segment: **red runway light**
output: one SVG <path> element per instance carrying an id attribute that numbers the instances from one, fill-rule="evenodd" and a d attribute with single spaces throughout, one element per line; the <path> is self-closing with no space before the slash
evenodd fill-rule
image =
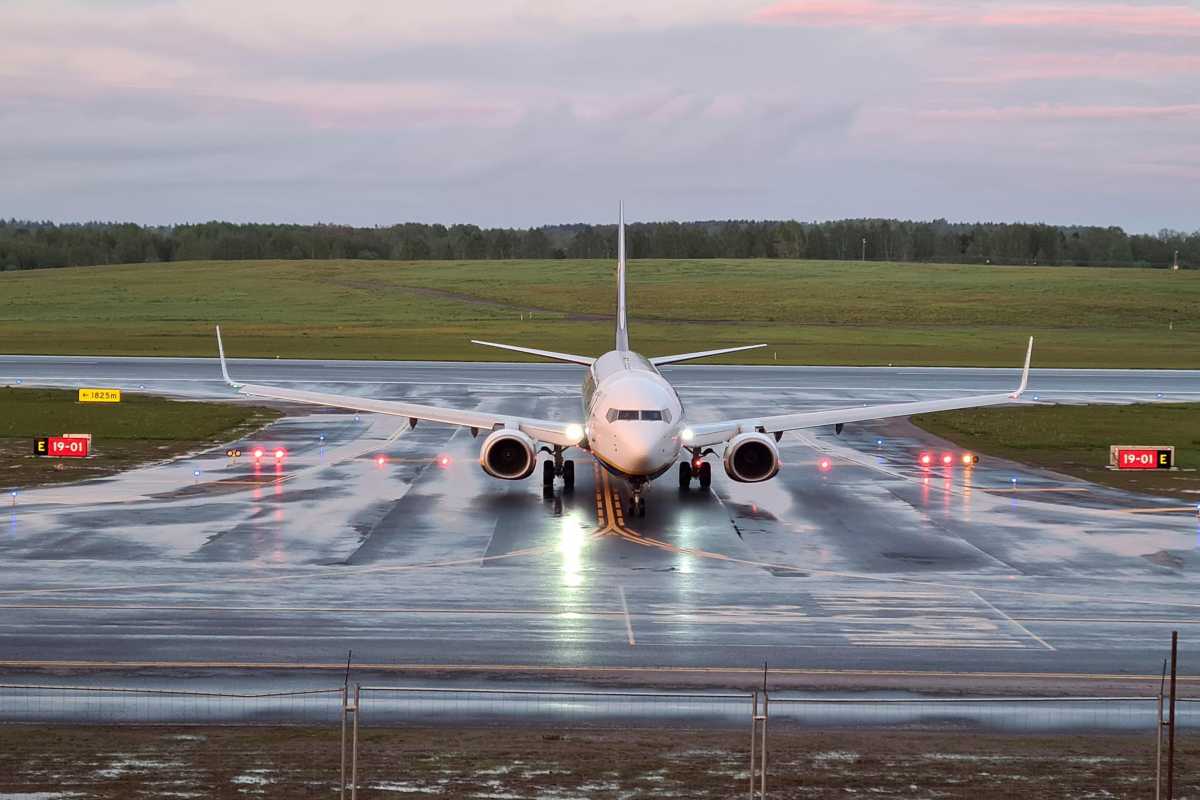
<path id="1" fill-rule="evenodd" d="M 933 459 L 931 455 L 927 453 L 922 453 L 919 457 L 919 463 L 923 466 L 931 466 Z"/>
<path id="2" fill-rule="evenodd" d="M 832 467 L 832 463 L 830 459 L 826 458 L 822 458 L 818 463 L 819 468 L 822 472 L 826 472 L 830 471 Z"/>
<path id="3" fill-rule="evenodd" d="M 970 453 L 964 453 L 962 456 L 962 463 L 966 466 L 972 466 L 978 461 L 977 457 Z"/>
<path id="4" fill-rule="evenodd" d="M 942 460 L 943 465 L 948 466 L 952 464 L 954 459 L 952 455 L 947 453 L 943 455 Z"/>
<path id="5" fill-rule="evenodd" d="M 258 448 L 253 451 L 253 455 L 255 459 L 260 459 L 264 456 L 264 451 L 260 448 Z"/>
<path id="6" fill-rule="evenodd" d="M 376 464 L 381 467 L 385 465 L 386 461 L 386 457 L 383 455 L 379 455 L 376 459 Z"/>
<path id="7" fill-rule="evenodd" d="M 444 469 L 449 467 L 451 460 L 448 455 L 443 455 L 438 457 L 437 462 L 439 466 Z"/>
<path id="8" fill-rule="evenodd" d="M 276 449 L 274 453 L 275 460 L 282 460 L 286 455 L 286 451 L 283 449 Z"/>

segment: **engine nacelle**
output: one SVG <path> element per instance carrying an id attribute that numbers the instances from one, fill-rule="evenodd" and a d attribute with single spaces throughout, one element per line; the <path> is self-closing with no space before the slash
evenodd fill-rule
<path id="1" fill-rule="evenodd" d="M 480 465 L 485 472 L 493 477 L 508 480 L 519 480 L 529 477 L 535 469 L 537 456 L 537 448 L 533 439 L 519 430 L 501 429 L 493 432 L 483 442 L 480 453 Z"/>
<path id="2" fill-rule="evenodd" d="M 779 454 L 776 444 L 771 437 L 761 433 L 743 433 L 733 438 L 727 445 L 724 456 L 724 467 L 728 476 L 735 481 L 745 483 L 753 483 L 769 480 L 778 473 L 780 466 Z"/>

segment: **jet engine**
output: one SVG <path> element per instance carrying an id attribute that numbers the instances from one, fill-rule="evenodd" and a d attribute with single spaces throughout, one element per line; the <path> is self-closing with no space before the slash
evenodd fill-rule
<path id="1" fill-rule="evenodd" d="M 736 482 L 751 483 L 766 481 L 775 476 L 779 470 L 780 464 L 778 449 L 771 437 L 761 433 L 743 433 L 733 438 L 727 445 L 724 456 L 724 467 L 728 476 Z"/>
<path id="2" fill-rule="evenodd" d="M 532 474 L 536 465 L 537 448 L 533 439 L 519 430 L 501 429 L 493 432 L 483 442 L 480 453 L 480 465 L 486 473 L 496 478 L 508 480 L 518 480 L 526 478 Z"/>

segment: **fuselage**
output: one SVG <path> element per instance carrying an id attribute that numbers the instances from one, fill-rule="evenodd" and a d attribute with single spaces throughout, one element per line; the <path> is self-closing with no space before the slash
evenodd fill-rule
<path id="1" fill-rule="evenodd" d="M 630 350 L 613 350 L 599 357 L 589 368 L 582 387 L 583 406 L 588 447 L 596 458 L 612 473 L 635 481 L 654 479 L 673 466 L 683 445 L 684 415 L 682 404 L 675 390 L 648 359 Z"/>

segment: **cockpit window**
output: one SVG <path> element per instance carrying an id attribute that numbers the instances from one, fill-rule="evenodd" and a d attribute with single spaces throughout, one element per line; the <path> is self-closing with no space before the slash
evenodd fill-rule
<path id="1" fill-rule="evenodd" d="M 619 420 L 624 421 L 664 421 L 671 422 L 671 417 L 669 411 L 665 410 L 629 410 L 609 409 L 606 413 L 606 417 L 607 421 L 611 422 Z"/>

